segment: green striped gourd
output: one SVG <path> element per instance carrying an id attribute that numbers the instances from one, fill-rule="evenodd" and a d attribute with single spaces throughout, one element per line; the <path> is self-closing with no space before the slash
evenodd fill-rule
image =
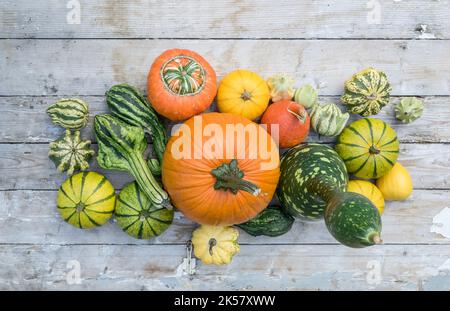
<path id="1" fill-rule="evenodd" d="M 249 234 L 253 236 L 258 236 L 263 235 L 273 237 L 279 236 L 284 234 L 288 232 L 291 228 L 294 222 L 294 218 L 284 212 L 278 207 L 272 207 L 272 206 L 265 209 L 252 219 L 244 223 L 235 226 L 240 228 Z"/>
<path id="2" fill-rule="evenodd" d="M 105 169 L 113 169 L 127 171 L 135 178 L 141 189 L 150 199 L 156 205 L 171 206 L 167 192 L 163 190 L 162 186 L 153 176 L 144 158 L 143 154 L 147 147 L 144 131 L 141 127 L 132 126 L 111 115 L 96 115 L 94 121 L 94 127 L 99 147 L 97 159 L 100 166 Z"/>
<path id="3" fill-rule="evenodd" d="M 361 115 L 365 117 L 378 114 L 382 108 L 389 103 L 391 90 L 392 90 L 385 73 L 372 68 L 368 68 L 352 76 L 345 84 L 345 92 L 341 98 L 341 99 L 347 106 L 347 110 L 352 113 Z"/>
<path id="4" fill-rule="evenodd" d="M 157 114 L 145 97 L 135 88 L 127 84 L 121 84 L 111 87 L 106 93 L 106 101 L 111 110 L 112 115 L 131 125 L 141 127 L 152 136 L 153 148 L 158 159 L 161 163 L 167 141 L 167 137 L 165 129 Z"/>
<path id="5" fill-rule="evenodd" d="M 88 105 L 80 99 L 72 98 L 70 99 L 62 99 L 48 107 L 47 110 L 48 115 L 51 117 L 53 123 L 61 126 L 67 129 L 77 130 L 85 127 L 88 121 Z"/>
<path id="6" fill-rule="evenodd" d="M 80 140 L 80 131 L 74 131 L 73 134 L 70 130 L 66 130 L 64 134 L 60 136 L 57 140 L 49 144 L 49 149 L 48 156 L 54 163 L 58 171 L 63 172 L 67 171 L 67 175 L 72 175 L 74 172 L 79 170 L 84 171 L 88 169 L 90 160 L 95 153 L 90 147 L 91 141 L 89 140 Z"/>
<path id="7" fill-rule="evenodd" d="M 328 103 L 323 105 L 316 104 L 313 108 L 310 115 L 311 121 L 311 125 L 315 131 L 317 133 L 322 136 L 336 136 L 340 134 L 344 128 L 349 118 L 349 113 L 344 113 L 338 108 L 336 104 L 332 103 Z"/>
<path id="8" fill-rule="evenodd" d="M 393 166 L 397 161 L 399 150 L 399 143 L 396 132 L 386 123 L 382 120 L 371 118 L 366 118 L 355 121 L 345 128 L 337 139 L 336 150 L 345 163 L 348 172 L 360 178 L 367 179 L 376 179 L 386 174 Z"/>
<path id="9" fill-rule="evenodd" d="M 105 224 L 111 217 L 114 211 L 116 200 L 115 190 L 109 181 L 103 176 L 95 172 L 81 172 L 70 177 L 60 186 L 57 196 L 57 208 L 62 218 L 70 224 L 78 228 L 84 229 L 93 228 Z"/>
<path id="10" fill-rule="evenodd" d="M 128 234 L 133 237 L 140 239 L 149 239 L 159 235 L 162 233 L 169 227 L 173 220 L 174 212 L 163 207 L 155 206 L 142 191 L 138 186 L 136 182 L 132 182 L 123 188 L 119 195 L 115 212 L 115 219 L 117 220 L 117 224 Z"/>
<path id="11" fill-rule="evenodd" d="M 305 144 L 294 147 L 288 151 L 282 156 L 280 181 L 277 194 L 283 209 L 290 215 L 307 220 L 316 220 L 324 218 L 329 232 L 341 243 L 350 247 L 363 247 L 380 243 L 381 221 L 379 213 L 375 206 L 366 198 L 356 193 L 345 192 L 348 179 L 345 165 L 336 152 L 331 148 L 325 145 L 315 144 Z"/>

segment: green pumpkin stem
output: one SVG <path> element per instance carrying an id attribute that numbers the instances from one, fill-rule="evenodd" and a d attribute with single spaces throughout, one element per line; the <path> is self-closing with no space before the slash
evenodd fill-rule
<path id="1" fill-rule="evenodd" d="M 372 154 L 379 154 L 380 152 L 379 148 L 378 150 L 373 144 L 369 149 L 369 153 Z"/>
<path id="2" fill-rule="evenodd" d="M 237 194 L 239 190 L 245 191 L 257 196 L 261 193 L 261 189 L 254 184 L 248 181 L 243 180 L 244 174 L 239 168 L 236 159 L 234 159 L 228 164 L 224 163 L 219 166 L 211 171 L 211 174 L 216 177 L 216 181 L 214 185 L 214 189 L 226 191 L 230 190 L 233 194 Z"/>

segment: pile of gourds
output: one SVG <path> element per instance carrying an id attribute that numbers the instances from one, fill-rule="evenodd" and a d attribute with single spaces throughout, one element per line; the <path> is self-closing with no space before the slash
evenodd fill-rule
<path id="1" fill-rule="evenodd" d="M 306 220 L 324 219 L 330 233 L 342 244 L 352 247 L 363 247 L 381 243 L 381 218 L 386 200 L 405 200 L 412 192 L 411 176 L 398 161 L 399 143 L 395 131 L 384 121 L 368 117 L 376 114 L 389 103 L 391 87 L 385 74 L 372 68 L 357 73 L 345 83 L 345 92 L 341 99 L 348 109 L 344 113 L 336 103 L 318 103 L 318 93 L 310 84 L 296 88 L 294 79 L 286 74 L 275 75 L 265 80 L 256 73 L 238 69 L 226 75 L 218 86 L 215 71 L 202 56 L 190 50 L 172 49 L 161 54 L 151 66 L 148 77 L 147 98 L 135 88 L 126 84 L 116 85 L 106 92 L 106 101 L 111 113 L 94 116 L 94 129 L 98 144 L 97 161 L 101 168 L 128 172 L 135 180 L 123 188 L 117 196 L 111 183 L 103 176 L 88 170 L 88 163 L 94 152 L 89 148 L 90 142 L 81 140 L 79 129 L 85 126 L 88 119 L 88 105 L 77 99 L 64 99 L 47 108 L 53 123 L 66 127 L 67 132 L 50 146 L 49 157 L 60 171 L 67 171 L 69 177 L 58 190 L 57 207 L 63 219 L 78 228 L 91 228 L 104 224 L 113 216 L 123 231 L 136 238 L 147 239 L 160 235 L 171 225 L 175 208 L 200 225 L 193 233 L 192 240 L 195 255 L 207 264 L 227 264 L 239 250 L 237 227 L 252 235 L 279 236 L 291 230 L 295 218 Z M 397 119 L 409 123 L 420 117 L 424 104 L 416 98 L 405 98 L 395 108 Z M 257 133 L 258 140 L 242 139 L 232 133 L 231 152 L 224 149 L 231 141 L 223 135 L 230 126 L 245 128 L 248 133 Z M 320 136 L 337 137 L 335 149 L 323 144 L 303 143 L 309 134 L 311 128 Z M 161 116 L 172 121 L 186 121 L 168 137 Z M 147 134 L 152 139 L 153 153 L 147 154 Z M 216 98 L 218 112 L 205 112 Z M 351 113 L 364 117 L 347 125 Z M 279 148 L 290 148 L 279 159 Z M 270 204 L 276 192 L 280 204 Z M 254 148 L 255 141 L 266 149 Z M 349 182 L 349 174 L 356 179 Z"/>

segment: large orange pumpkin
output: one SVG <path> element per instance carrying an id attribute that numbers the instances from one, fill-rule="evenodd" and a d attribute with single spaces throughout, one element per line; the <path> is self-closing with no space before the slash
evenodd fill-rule
<path id="1" fill-rule="evenodd" d="M 173 121 L 185 120 L 193 116 L 202 112 L 210 106 L 213 101 L 217 91 L 217 82 L 216 73 L 207 61 L 200 55 L 192 51 L 184 49 L 172 49 L 166 51 L 156 58 L 151 67 L 148 77 L 148 99 L 157 112 L 163 116 Z"/>
<path id="2" fill-rule="evenodd" d="M 214 225 L 229 225 L 242 223 L 254 217 L 269 204 L 276 188 L 279 177 L 279 152 L 275 142 L 263 127 L 241 116 L 225 113 L 206 113 L 192 118 L 185 122 L 174 134 L 169 141 L 164 155 L 162 169 L 162 181 L 171 198 L 174 205 L 187 217 L 201 224 Z"/>

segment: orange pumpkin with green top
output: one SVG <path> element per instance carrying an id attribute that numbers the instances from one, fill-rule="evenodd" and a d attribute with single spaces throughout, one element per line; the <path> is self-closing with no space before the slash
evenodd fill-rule
<path id="1" fill-rule="evenodd" d="M 216 73 L 208 62 L 200 55 L 192 51 L 184 49 L 172 49 L 166 51 L 157 57 L 151 67 L 148 77 L 148 98 L 154 109 L 163 116 L 173 121 L 185 120 L 193 116 L 202 112 L 210 106 L 213 101 L 217 91 Z"/>

